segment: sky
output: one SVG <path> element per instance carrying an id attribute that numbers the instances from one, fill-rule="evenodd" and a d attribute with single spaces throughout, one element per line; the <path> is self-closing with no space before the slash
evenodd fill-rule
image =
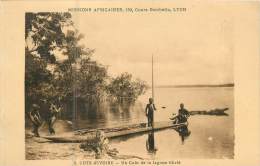
<path id="1" fill-rule="evenodd" d="M 162 13 L 157 14 L 149 13 L 124 14 L 120 13 L 100 14 L 79 13 L 73 14 L 73 18 L 75 25 L 79 32 L 85 35 L 85 38 L 81 41 L 86 47 L 96 49 L 93 58 L 102 64 L 107 65 L 109 74 L 115 76 L 123 72 L 127 72 L 132 73 L 135 78 L 139 78 L 151 85 L 151 62 L 152 54 L 154 57 L 154 79 L 155 85 L 172 85 L 195 84 L 214 84 L 233 83 L 233 44 L 232 46 L 233 32 L 232 15 L 223 7 L 216 7 L 211 9 L 207 9 L 198 7 L 193 7 L 186 12 L 170 14 Z"/>

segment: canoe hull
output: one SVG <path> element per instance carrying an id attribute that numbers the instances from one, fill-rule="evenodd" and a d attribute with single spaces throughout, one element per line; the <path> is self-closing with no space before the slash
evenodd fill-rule
<path id="1" fill-rule="evenodd" d="M 154 127 L 143 127 L 127 129 L 118 131 L 106 132 L 105 135 L 107 138 L 112 139 L 118 137 L 136 134 L 139 134 L 151 131 L 156 131 L 165 129 L 170 128 L 176 128 L 181 126 L 188 125 L 187 123 L 174 124 L 170 121 L 168 122 L 156 122 L 154 123 Z M 74 134 L 66 136 L 46 136 L 42 137 L 45 138 L 54 142 L 61 143 L 78 143 L 87 141 L 93 139 L 93 134 L 88 134 L 90 133 L 86 134 L 79 135 Z"/>

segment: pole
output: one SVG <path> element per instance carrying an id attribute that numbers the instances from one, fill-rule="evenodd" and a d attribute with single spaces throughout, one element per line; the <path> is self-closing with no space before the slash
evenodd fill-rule
<path id="1" fill-rule="evenodd" d="M 154 75 L 153 62 L 153 54 L 152 57 L 152 96 L 154 102 Z"/>

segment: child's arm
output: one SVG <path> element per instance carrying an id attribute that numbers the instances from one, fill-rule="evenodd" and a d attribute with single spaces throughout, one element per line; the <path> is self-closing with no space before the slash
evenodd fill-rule
<path id="1" fill-rule="evenodd" d="M 153 104 L 154 111 L 155 110 L 157 110 L 155 106 L 155 104 Z"/>
<path id="2" fill-rule="evenodd" d="M 146 105 L 145 112 L 147 117 L 148 113 L 147 111 L 148 109 L 148 105 Z"/>

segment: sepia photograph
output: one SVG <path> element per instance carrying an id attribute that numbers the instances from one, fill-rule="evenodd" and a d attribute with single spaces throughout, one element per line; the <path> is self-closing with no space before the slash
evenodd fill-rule
<path id="1" fill-rule="evenodd" d="M 25 12 L 25 57 L 24 89 L 25 105 L 24 123 L 25 131 L 25 160 L 74 160 L 97 159 L 118 159 L 125 160 L 129 159 L 146 160 L 195 159 L 234 159 L 234 143 L 235 139 L 234 126 L 234 80 L 233 59 L 234 55 L 233 34 L 234 30 L 232 17 L 215 17 L 219 13 L 223 13 L 222 8 L 217 8 L 205 15 L 198 15 L 200 9 L 195 8 L 167 9 L 140 9 L 136 8 L 108 9 L 70 9 L 70 12 Z M 118 11 L 123 14 L 108 13 Z"/>
<path id="2" fill-rule="evenodd" d="M 97 1 L 32 1 L 28 0 L 0 1 L 0 32 L 1 36 L 0 45 L 0 166 L 99 166 L 170 166 L 174 165 L 185 166 L 258 166 L 260 162 L 260 110 L 260 42 L 259 38 L 260 22 L 259 15 L 260 3 L 256 1 L 125 1 L 118 0 L 114 1 L 101 0 Z"/>

